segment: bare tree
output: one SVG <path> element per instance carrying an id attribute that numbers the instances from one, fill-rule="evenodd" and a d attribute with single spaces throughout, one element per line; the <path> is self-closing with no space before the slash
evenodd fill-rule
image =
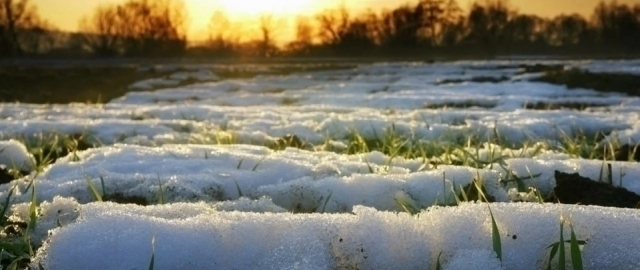
<path id="1" fill-rule="evenodd" d="M 383 13 L 381 22 L 382 34 L 382 43 L 385 47 L 397 49 L 416 48 L 420 43 L 419 31 L 422 27 L 422 17 L 421 10 L 408 5 L 404 5 L 389 12 Z"/>
<path id="2" fill-rule="evenodd" d="M 323 44 L 338 44 L 341 40 L 345 34 L 348 29 L 350 22 L 350 16 L 348 11 L 345 6 L 341 6 L 340 8 L 336 9 L 328 9 L 317 15 L 316 19 L 319 25 L 319 36 Z"/>
<path id="3" fill-rule="evenodd" d="M 473 43 L 478 43 L 483 46 L 489 55 L 495 55 L 497 51 L 497 46 L 501 44 L 504 39 L 504 30 L 507 26 L 510 18 L 512 16 L 512 12 L 509 8 L 508 0 L 485 0 L 483 4 L 476 2 L 474 3 L 468 16 L 468 28 L 470 32 L 467 38 Z"/>
<path id="4" fill-rule="evenodd" d="M 99 56 L 113 56 L 124 52 L 121 46 L 124 33 L 123 34 L 121 27 L 122 23 L 118 16 L 116 6 L 110 5 L 112 6 L 99 6 L 94 12 L 93 16 L 81 19 L 79 26 L 80 31 L 84 33 L 83 37 L 83 42 L 88 50 Z"/>
<path id="5" fill-rule="evenodd" d="M 224 13 L 220 11 L 213 12 L 213 14 L 209 22 L 208 28 L 209 36 L 206 47 L 214 53 L 214 54 L 228 56 L 235 54 L 235 51 L 239 45 L 241 37 L 238 30 Z"/>
<path id="6" fill-rule="evenodd" d="M 122 25 L 122 31 L 124 38 L 124 48 L 127 55 L 145 55 L 149 56 L 158 55 L 164 55 L 178 53 L 184 50 L 186 46 L 186 12 L 182 2 L 169 0 L 130 0 L 123 5 L 117 7 L 117 13 Z"/>
<path id="7" fill-rule="evenodd" d="M 585 32 L 588 31 L 589 25 L 587 20 L 578 14 L 565 15 L 563 14 L 555 17 L 549 22 L 545 30 L 546 42 L 553 46 L 574 46 L 584 42 L 583 37 Z"/>
<path id="8" fill-rule="evenodd" d="M 597 28 L 599 33 L 600 43 L 610 49 L 630 52 L 640 47 L 640 4 L 636 4 L 635 7 L 624 4 L 620 4 L 616 1 L 610 1 L 608 4 L 603 1 L 596 6 L 592 16 L 592 21 Z"/>
<path id="9" fill-rule="evenodd" d="M 259 42 L 260 56 L 269 57 L 276 53 L 278 49 L 275 43 L 274 37 L 278 28 L 283 25 L 283 21 L 277 20 L 270 14 L 262 14 L 259 19 L 260 40 Z"/>
<path id="10" fill-rule="evenodd" d="M 444 11 L 445 13 L 444 4 L 445 4 L 443 0 L 421 0 L 418 5 L 418 9 L 421 9 L 423 25 L 423 31 L 424 35 L 428 40 L 433 47 L 439 42 L 440 38 L 440 30 L 444 21 Z"/>
<path id="11" fill-rule="evenodd" d="M 186 49 L 186 13 L 183 2 L 177 0 L 129 0 L 121 5 L 99 6 L 92 17 L 81 20 L 79 28 L 88 33 L 84 43 L 94 54 L 105 55 L 122 54 L 130 56 L 163 56 L 179 54 Z"/>
<path id="12" fill-rule="evenodd" d="M 47 53 L 55 49 L 60 47 L 60 32 L 55 29 L 55 27 L 46 21 L 40 21 L 34 26 L 25 29 L 21 29 L 17 39 L 22 52 L 29 54 L 42 54 Z"/>
<path id="13" fill-rule="evenodd" d="M 24 51 L 20 43 L 20 38 L 21 32 L 27 30 L 39 27 L 43 28 L 44 24 L 37 13 L 35 6 L 31 5 L 29 0 L 0 0 L 0 55 L 21 55 Z"/>
<path id="14" fill-rule="evenodd" d="M 464 36 L 465 32 L 465 19 L 462 14 L 462 10 L 458 4 L 455 0 L 450 0 L 446 2 L 444 9 L 443 20 L 439 43 L 443 46 L 449 46 L 449 47 L 457 45 L 461 41 Z"/>

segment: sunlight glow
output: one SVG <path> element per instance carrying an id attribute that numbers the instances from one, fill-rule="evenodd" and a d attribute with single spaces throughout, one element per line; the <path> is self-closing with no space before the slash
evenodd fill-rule
<path id="1" fill-rule="evenodd" d="M 219 0 L 222 9 L 226 11 L 233 16 L 254 16 L 264 14 L 268 14 L 276 16 L 293 15 L 306 13 L 312 11 L 319 3 L 319 1 L 309 0 L 289 0 L 285 1 L 279 0 L 264 0 L 260 1 L 252 0 Z"/>

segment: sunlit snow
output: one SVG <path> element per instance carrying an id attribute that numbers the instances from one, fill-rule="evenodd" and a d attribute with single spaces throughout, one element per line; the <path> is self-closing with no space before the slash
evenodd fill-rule
<path id="1" fill-rule="evenodd" d="M 559 240 L 560 220 L 565 220 L 565 240 L 571 223 L 578 237 L 588 242 L 583 247 L 584 269 L 639 269 L 640 213 L 636 210 L 586 206 L 510 202 L 530 195 L 519 193 L 512 177 L 529 178 L 522 184 L 548 195 L 556 185 L 554 172 L 576 173 L 595 181 L 602 179 L 603 160 L 581 159 L 565 152 L 542 149 L 546 145 L 560 145 L 561 140 L 575 136 L 599 137 L 599 144 L 640 144 L 640 98 L 528 81 L 541 73 L 522 73 L 522 61 L 466 61 L 446 63 L 366 63 L 350 69 L 272 75 L 268 65 L 242 66 L 265 74 L 249 79 L 223 79 L 214 72 L 220 66 L 178 64 L 141 67 L 140 73 L 151 70 L 173 74 L 137 82 L 128 87 L 137 90 L 104 104 L 39 105 L 14 103 L 0 103 L 0 165 L 32 174 L 0 186 L 0 200 L 10 199 L 14 221 L 28 221 L 33 182 L 40 207 L 39 219 L 30 240 L 39 249 L 32 264 L 35 269 L 40 264 L 46 269 L 147 269 L 153 253 L 156 269 L 434 269 L 439 257 L 443 269 L 541 269 L 547 265 L 550 245 Z M 341 150 L 355 134 L 367 140 L 380 139 L 391 131 L 416 141 L 463 144 L 471 139 L 486 142 L 481 148 L 458 148 L 446 157 L 459 160 L 473 158 L 480 168 L 448 165 L 434 166 L 425 160 L 398 157 L 375 151 L 350 155 L 309 147 L 274 150 L 267 147 L 292 134 L 310 145 L 328 145 Z M 78 151 L 36 171 L 35 159 L 17 139 L 29 144 L 56 134 L 81 137 L 94 148 Z M 625 72 L 640 75 L 639 61 L 593 61 L 539 61 L 543 64 L 560 64 L 596 72 Z M 640 165 L 636 162 L 608 161 L 612 184 L 640 194 Z M 454 208 L 459 190 L 478 182 L 497 204 L 464 203 Z M 496 217 L 503 246 L 502 262 L 492 249 L 490 207 Z M 583 104 L 584 109 L 529 110 L 531 104 Z M 149 206 L 97 202 L 91 188 L 105 199 L 128 198 Z M 423 211 L 415 217 L 405 213 L 400 201 Z M 472 82 L 479 77 L 501 80 L 496 83 Z M 509 147 L 488 143 L 496 138 L 510 143 Z"/>

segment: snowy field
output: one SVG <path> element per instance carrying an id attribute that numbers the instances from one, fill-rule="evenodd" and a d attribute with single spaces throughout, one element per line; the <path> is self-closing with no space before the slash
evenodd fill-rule
<path id="1" fill-rule="evenodd" d="M 31 260 L 32 269 L 148 269 L 152 260 L 156 269 L 438 269 L 507 269 L 558 269 L 558 255 L 550 261 L 548 247 L 575 232 L 580 244 L 584 269 L 640 269 L 640 212 L 635 209 L 547 203 L 541 201 L 556 188 L 556 172 L 571 173 L 640 194 L 640 166 L 636 161 L 604 159 L 608 147 L 640 144 L 640 98 L 529 81 L 543 73 L 527 72 L 524 65 L 562 65 L 597 72 L 619 72 L 640 75 L 640 61 L 485 61 L 481 62 L 363 64 L 349 69 L 270 75 L 268 65 L 250 67 L 265 73 L 254 78 L 222 80 L 209 65 L 169 65 L 141 68 L 141 72 L 150 68 L 174 72 L 171 76 L 144 80 L 130 85 L 131 92 L 105 104 L 38 105 L 15 103 L 0 103 L 0 166 L 23 176 L 0 186 L 0 202 L 11 204 L 9 222 L 29 225 L 29 242 L 37 249 Z M 68 140 L 63 156 L 47 165 L 43 150 L 46 143 Z M 492 219 L 497 223 L 502 252 L 496 252 Z M 465 199 L 470 188 L 481 194 Z M 483 195 L 493 203 L 479 202 Z M 3 254 L 3 261 L 17 259 Z M 566 254 L 572 250 L 566 242 Z"/>

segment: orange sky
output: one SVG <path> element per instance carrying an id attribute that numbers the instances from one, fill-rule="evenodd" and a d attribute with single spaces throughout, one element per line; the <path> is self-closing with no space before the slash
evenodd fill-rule
<path id="1" fill-rule="evenodd" d="M 291 18 L 297 14 L 311 14 L 325 8 L 338 6 L 341 2 L 352 10 L 361 11 L 369 8 L 376 10 L 386 7 L 394 7 L 407 2 L 414 3 L 418 0 L 184 0 L 190 20 L 189 27 L 189 36 L 193 39 L 200 39 L 205 36 L 206 28 L 212 13 L 217 10 L 222 10 L 234 20 L 241 20 L 248 17 L 254 17 L 265 12 L 272 13 L 276 16 Z M 95 8 L 102 3 L 121 2 L 126 0 L 30 0 L 37 6 L 41 16 L 48 20 L 61 29 L 73 31 L 77 29 L 78 21 L 84 16 L 92 13 Z M 511 4 L 522 13 L 533 13 L 545 16 L 552 16 L 563 13 L 571 13 L 576 12 L 587 16 L 592 12 L 593 8 L 600 0 L 510 0 Z M 467 8 L 472 0 L 457 0 L 463 8 Z M 618 0 L 619 3 L 640 3 L 640 0 Z"/>

